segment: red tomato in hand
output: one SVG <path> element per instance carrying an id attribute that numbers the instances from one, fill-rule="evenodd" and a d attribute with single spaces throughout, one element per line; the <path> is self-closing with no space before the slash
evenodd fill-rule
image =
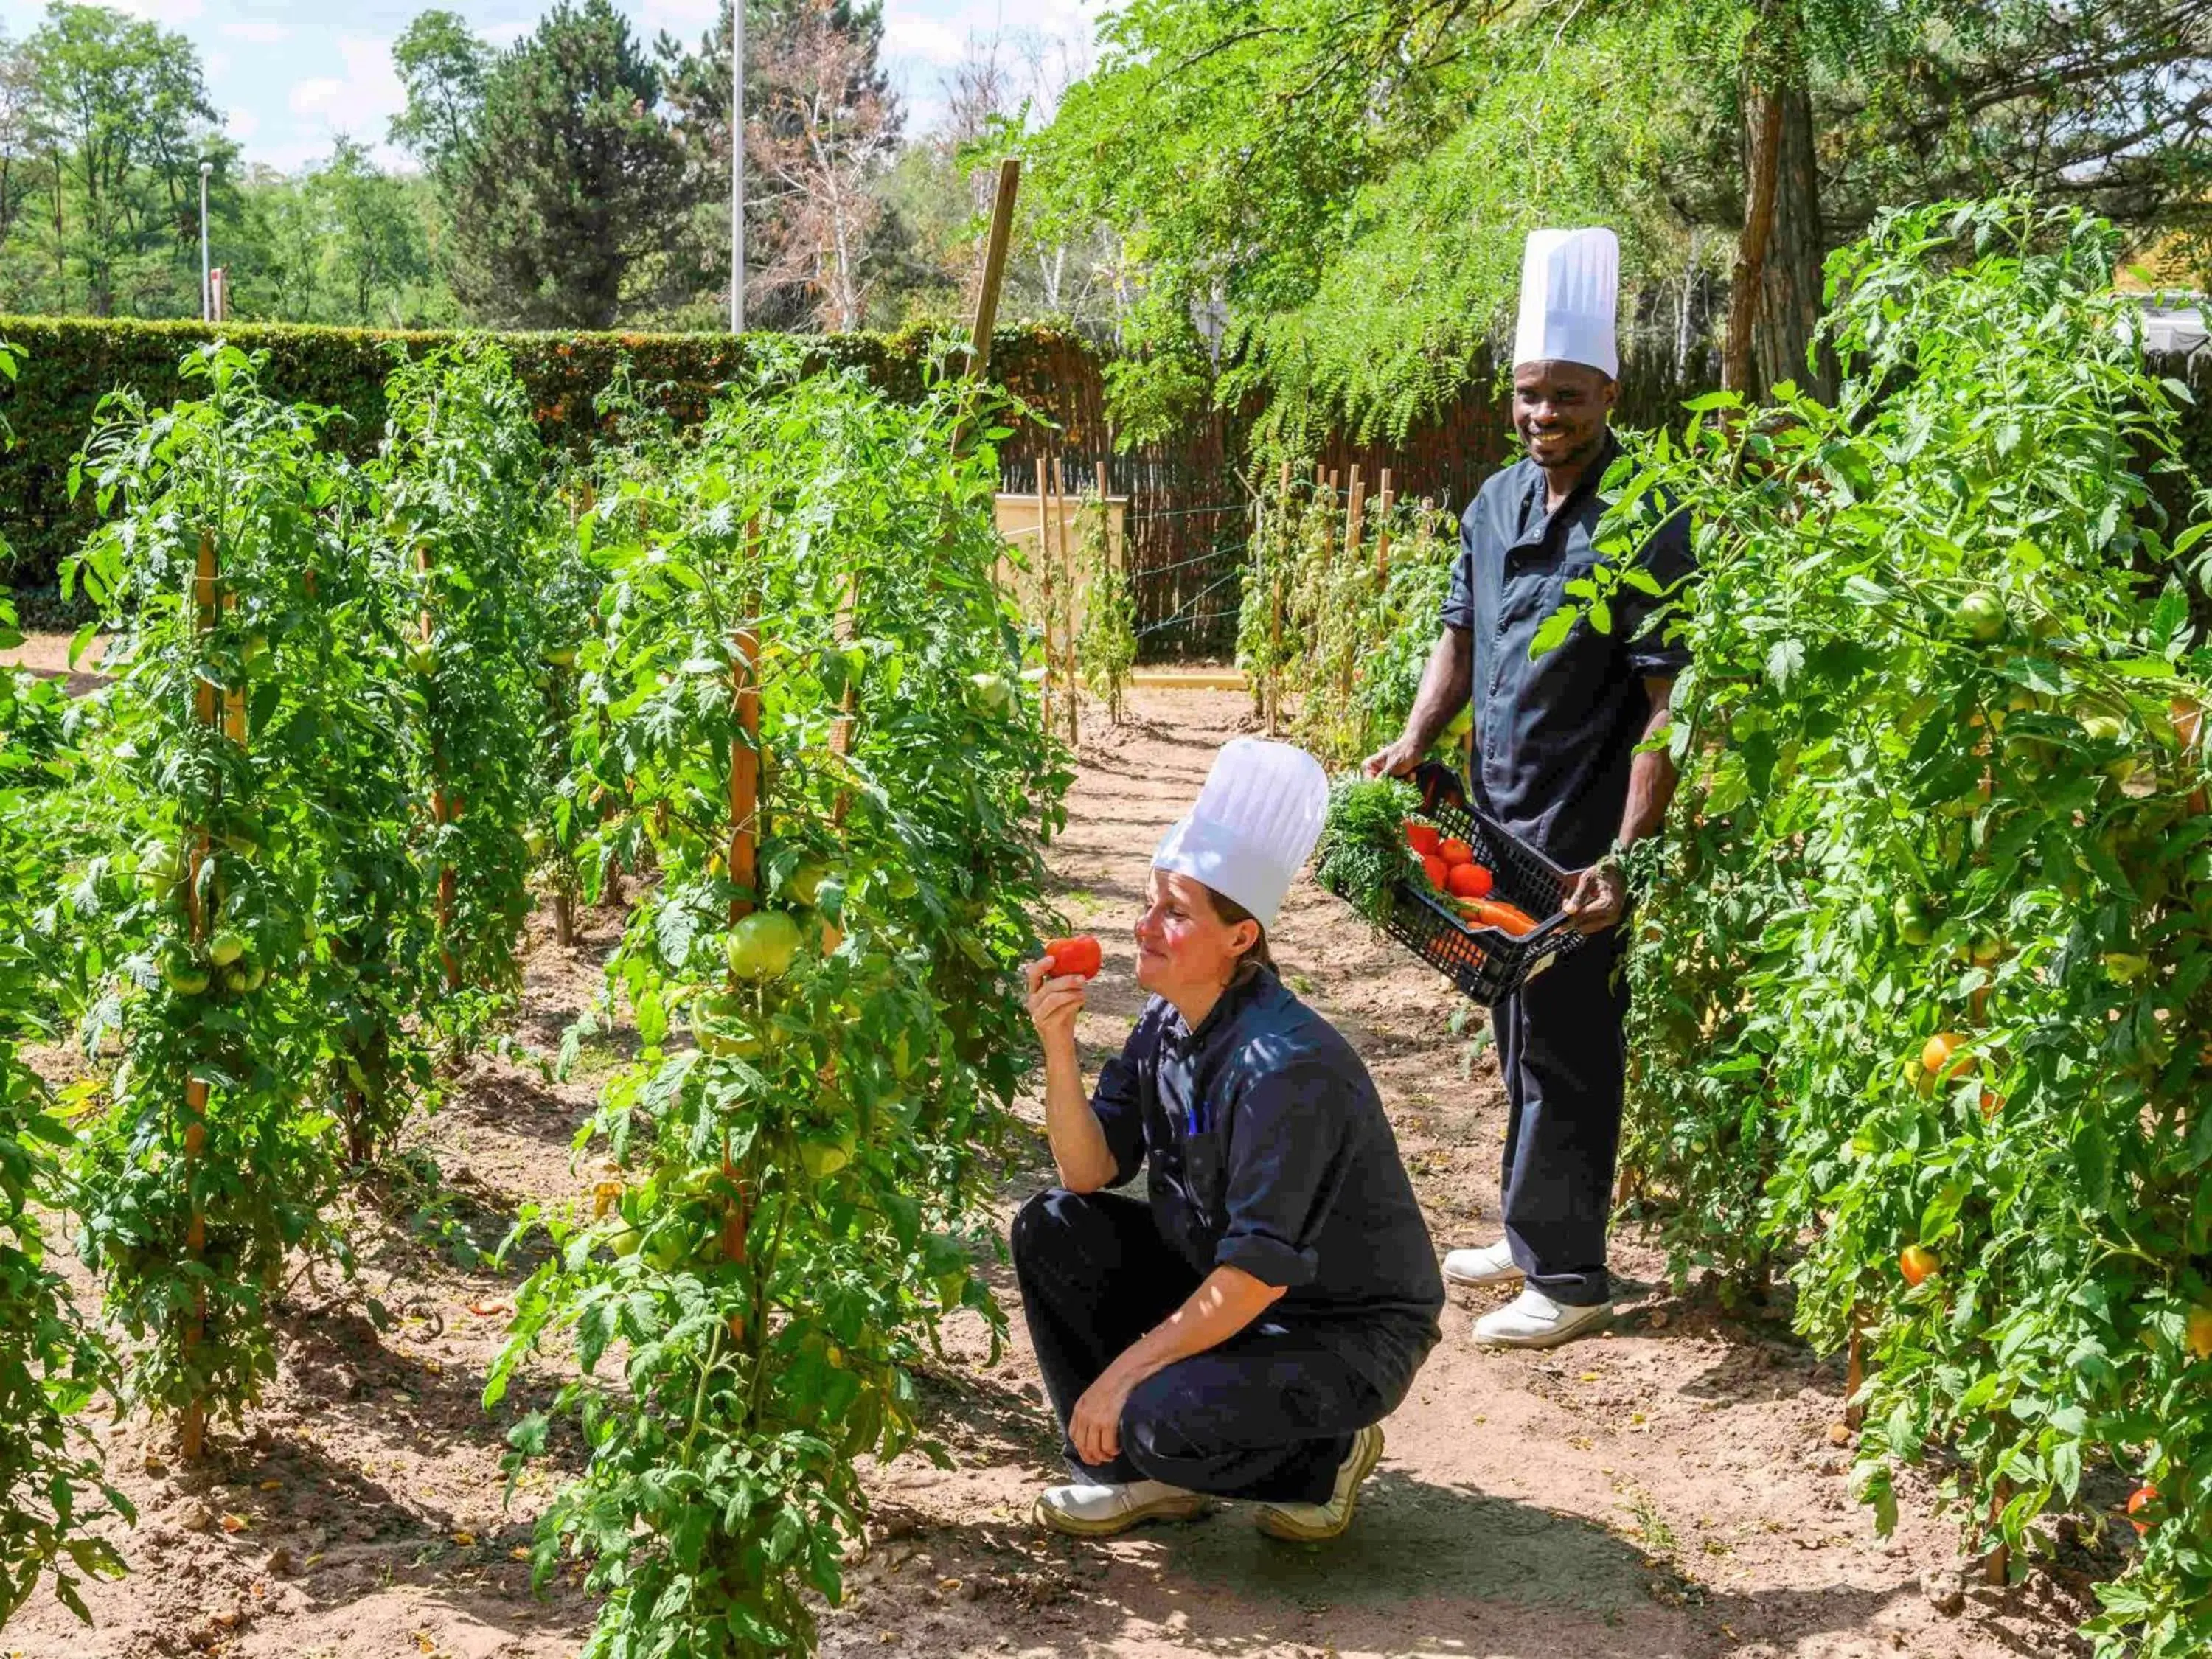
<path id="1" fill-rule="evenodd" d="M 1441 840 L 1440 831 L 1431 825 L 1409 821 L 1405 826 L 1407 842 L 1413 852 L 1425 858 L 1437 854 Z"/>
<path id="2" fill-rule="evenodd" d="M 1450 866 L 1449 872 L 1449 891 L 1456 897 L 1480 898 L 1487 896 L 1492 890 L 1493 879 L 1490 869 L 1480 864 L 1472 862 Z"/>
<path id="3" fill-rule="evenodd" d="M 1445 838 L 1439 842 L 1437 851 L 1447 866 L 1455 866 L 1473 863 L 1474 855 L 1473 850 L 1468 843 L 1456 838 Z"/>
<path id="4" fill-rule="evenodd" d="M 1432 854 L 1422 856 L 1421 862 L 1425 874 L 1431 886 L 1439 892 L 1446 891 L 1449 869 L 1440 858 Z"/>
<path id="5" fill-rule="evenodd" d="M 1054 939 L 1047 943 L 1044 954 L 1049 962 L 1051 973 L 1060 975 L 1075 975 L 1087 980 L 1098 975 L 1103 963 L 1103 952 L 1098 940 L 1093 936 L 1078 936 L 1073 938 Z"/>

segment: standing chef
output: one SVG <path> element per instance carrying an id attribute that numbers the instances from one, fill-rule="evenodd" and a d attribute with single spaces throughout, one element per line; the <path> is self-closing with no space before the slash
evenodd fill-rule
<path id="1" fill-rule="evenodd" d="M 1565 907 L 1591 940 L 1495 1006 L 1492 1024 L 1510 1108 L 1503 1159 L 1504 1238 L 1446 1255 L 1445 1279 L 1465 1285 L 1524 1285 L 1517 1300 L 1476 1321 L 1475 1339 L 1489 1346 L 1545 1347 L 1601 1328 L 1612 1312 L 1605 1246 L 1623 1105 L 1626 995 L 1619 922 L 1627 902 L 1620 853 L 1660 829 L 1677 779 L 1664 747 L 1645 747 L 1668 723 L 1671 690 L 1688 656 L 1647 623 L 1692 566 L 1686 524 L 1669 517 L 1638 554 L 1652 581 L 1617 590 L 1606 632 L 1581 619 L 1559 644 L 1532 655 L 1539 629 L 1566 604 L 1565 585 L 1592 575 L 1601 480 L 1621 451 L 1607 422 L 1616 400 L 1618 241 L 1610 229 L 1539 230 L 1528 240 L 1513 367 L 1513 421 L 1526 455 L 1486 481 L 1466 514 L 1441 633 L 1402 736 L 1365 763 L 1370 775 L 1407 774 L 1472 699 L 1471 796 L 1477 804 L 1566 869 L 1576 872 Z"/>
<path id="2" fill-rule="evenodd" d="M 1103 1536 L 1151 1519 L 1193 1519 L 1216 1497 L 1255 1499 L 1262 1531 L 1294 1540 L 1332 1539 L 1350 1524 L 1358 1489 L 1382 1455 L 1381 1428 L 1437 1339 L 1443 1293 L 1429 1237 L 1371 1078 L 1346 1039 L 1285 988 L 1272 963 L 1266 933 L 1322 826 L 1328 786 L 1318 762 L 1289 745 L 1238 738 L 1221 750 L 1194 808 L 1159 843 L 1136 932 L 1138 985 L 1152 994 L 1124 1048 L 1085 1096 L 1073 1036 L 1085 981 L 1031 964 L 1028 1004 L 1045 1054 L 1047 1133 L 1061 1185 L 1028 1201 L 1012 1226 L 1012 1255 L 1030 1333 L 1077 1479 L 1042 1494 L 1036 1514 L 1048 1528 Z M 1146 1198 L 1113 1194 L 1144 1169 Z"/>

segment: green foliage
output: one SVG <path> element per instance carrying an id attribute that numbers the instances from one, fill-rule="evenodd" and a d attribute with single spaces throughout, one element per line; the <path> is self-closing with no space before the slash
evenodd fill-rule
<path id="1" fill-rule="evenodd" d="M 1398 885 L 1419 871 L 1405 835 L 1406 819 L 1419 811 L 1419 797 L 1411 785 L 1396 779 L 1370 779 L 1346 773 L 1333 781 L 1327 817 L 1316 854 L 1315 878 L 1320 884 L 1346 900 L 1362 915 L 1379 927 L 1390 913 Z"/>
<path id="2" fill-rule="evenodd" d="M 1789 391 L 1769 412 L 1707 399 L 1679 446 L 1662 437 L 1607 483 L 1618 500 L 1662 485 L 1695 514 L 1702 586 L 1677 623 L 1696 659 L 1676 685 L 1674 751 L 1686 777 L 1638 922 L 1635 1115 L 1628 1166 L 1667 1200 L 1678 1273 L 1698 1262 L 1756 1273 L 1763 1251 L 1790 1251 L 1798 1328 L 1827 1348 L 1863 1328 L 1871 1364 L 1856 1488 L 1892 1521 L 1891 1466 L 1942 1450 L 1968 1537 L 2011 1546 L 2016 1565 L 2046 1547 L 2036 1517 L 2082 1501 L 2084 1473 L 2103 1459 L 2157 1487 L 2154 1522 L 2089 1627 L 2101 1655 L 2179 1659 L 2212 1641 L 2212 1370 L 2185 1322 L 2212 1302 L 2212 1121 L 2202 1109 L 2212 1021 L 2212 830 L 2197 714 L 2212 692 L 2212 659 L 2193 620 L 2212 502 L 2172 461 L 2180 429 L 2176 385 L 2145 372 L 2110 282 L 2117 238 L 2094 217 L 2000 202 L 1896 213 L 1831 263 L 1832 341 L 1846 375 L 1832 410 Z M 1914 1288 L 1898 1267 L 1908 1244 L 1933 1252 L 1938 1271 Z M 1965 1059 L 1925 1069 L 1923 1045 L 1952 1033 Z M 2160 509 L 2154 486 L 2195 514 L 2185 528 Z"/>
<path id="3" fill-rule="evenodd" d="M 319 810 L 329 777 L 345 763 L 349 711 L 364 702 L 352 653 L 331 633 L 349 615 L 315 594 L 319 573 L 343 573 L 344 488 L 319 446 L 320 412 L 274 403 L 235 349 L 208 349 L 187 362 L 185 375 L 204 396 L 157 413 L 118 398 L 86 447 L 83 472 L 112 519 L 73 566 L 111 628 L 111 737 L 97 767 L 114 838 L 107 881 L 88 881 L 87 908 L 108 899 L 122 943 L 87 1018 L 88 1050 L 116 1032 L 123 1054 L 93 1094 L 103 1107 L 80 1141 L 85 1260 L 104 1276 L 109 1311 L 137 1339 L 133 1387 L 158 1410 L 234 1414 L 254 1399 L 276 1367 L 268 1306 L 293 1251 L 331 1243 L 319 1212 L 337 1173 L 329 1118 L 306 1103 L 324 1058 L 315 973 L 317 886 L 354 830 Z M 211 612 L 195 592 L 204 544 L 220 574 Z"/>
<path id="4" fill-rule="evenodd" d="M 1107 705 L 1110 720 L 1120 725 L 1137 653 L 1134 598 L 1127 574 L 1112 552 L 1108 509 L 1093 494 L 1082 499 L 1077 519 L 1077 583 L 1083 606 L 1083 619 L 1074 643 L 1078 667 L 1085 689 Z"/>
<path id="5" fill-rule="evenodd" d="M 58 1599 L 84 1617 L 76 1576 L 112 1576 L 124 1570 L 114 1549 L 88 1529 L 111 1514 L 134 1519 L 131 1503 L 101 1480 L 98 1455 L 70 1421 L 112 1378 L 112 1357 L 69 1302 L 64 1279 L 47 1262 L 40 1212 L 62 1209 L 70 1199 L 60 1166 L 70 1137 L 40 1077 L 18 1056 L 19 1042 L 37 1034 L 52 973 L 52 943 L 36 929 L 34 910 L 54 887 L 57 872 L 25 796 L 37 791 L 50 743 L 57 692 L 52 683 L 0 675 L 0 1416 L 10 1431 L 0 1442 L 0 1623 L 19 1608 L 49 1574 Z M 0 645 L 19 642 L 12 606 L 0 599 Z M 0 373 L 14 373 L 15 353 L 0 345 Z"/>
<path id="6" fill-rule="evenodd" d="M 202 157 L 217 161 L 226 197 L 234 148 L 222 135 L 220 116 L 208 100 L 197 54 L 185 37 L 105 6 L 56 0 L 10 66 L 24 94 L 21 131 L 9 139 L 9 222 L 0 222 L 11 291 L 36 306 L 105 315 L 198 313 L 197 205 Z"/>
<path id="7" fill-rule="evenodd" d="M 521 1358 L 550 1335 L 574 1340 L 586 1376 L 562 1389 L 554 1415 L 580 1419 L 590 1463 L 540 1522 L 538 1575 L 576 1553 L 605 1602 L 586 1653 L 762 1654 L 809 1644 L 808 1585 L 836 1601 L 842 1543 L 857 1533 L 863 1501 L 852 1460 L 897 1454 L 917 1436 L 909 1366 L 952 1308 L 994 1312 L 972 1268 L 965 1230 L 981 1221 L 988 1173 L 977 1155 L 994 1141 L 1019 1077 L 1020 1012 L 1011 975 L 1032 943 L 1041 872 L 1031 829 L 1041 805 L 1052 829 L 1066 778 L 1026 696 L 990 704 L 969 695 L 976 678 L 1018 672 L 1019 622 L 995 587 L 994 464 L 988 455 L 950 460 L 965 401 L 940 389 L 911 409 L 890 404 L 852 375 L 764 378 L 718 406 L 697 448 L 672 467 L 650 448 L 579 526 L 606 584 L 604 636 L 585 647 L 581 700 L 606 718 L 577 726 L 579 782 L 603 791 L 612 816 L 592 833 L 599 848 L 647 848 L 662 878 L 643 898 L 608 972 L 645 1044 L 636 1063 L 611 1081 L 592 1127 L 628 1177 L 587 1225 L 548 1218 L 559 1251 L 521 1290 L 516 1333 L 486 1392 L 496 1402 Z M 735 757 L 757 747 L 763 781 L 754 812 L 732 823 Z M 755 884 L 732 881 L 732 830 L 760 836 Z M 616 1399 L 588 1376 L 621 1344 L 628 1389 Z M 550 1421 L 533 1415 L 513 1436 L 521 1455 L 545 1449 Z M 759 687 L 757 739 L 741 718 L 738 683 Z M 836 737 L 849 694 L 854 723 L 849 744 Z"/>
<path id="8" fill-rule="evenodd" d="M 1335 491 L 1300 477 L 1264 507 L 1250 551 L 1239 616 L 1237 660 L 1253 689 L 1256 713 L 1273 727 L 1287 725 L 1291 738 L 1334 764 L 1348 763 L 1399 735 L 1433 647 L 1456 546 L 1447 520 L 1424 503 L 1394 502 L 1387 513 L 1379 497 L 1364 502 L 1356 545 Z"/>
<path id="9" fill-rule="evenodd" d="M 71 461 L 92 427 L 97 405 L 111 391 L 128 387 L 150 407 L 181 396 L 180 356 L 216 335 L 264 360 L 260 380 L 267 392 L 336 411 L 324 428 L 325 442 L 356 460 L 373 454 L 386 428 L 385 384 L 395 364 L 453 344 L 458 336 L 237 324 L 216 331 L 192 323 L 97 322 L 77 319 L 9 318 L 3 326 L 27 353 L 19 380 L 0 386 L 0 415 L 15 428 L 18 447 L 0 457 L 0 530 L 14 548 L 13 580 L 27 586 L 50 582 L 61 559 L 74 550 L 97 523 L 89 496 L 70 498 L 66 485 Z M 568 334 L 501 335 L 498 343 L 526 390 L 543 443 L 575 462 L 586 460 L 597 442 L 623 435 L 622 408 L 599 400 L 627 370 L 636 407 L 650 406 L 680 430 L 696 429 L 717 388 L 745 378 L 756 362 L 792 349 L 789 342 L 760 335 Z M 992 377 L 1020 400 L 1049 411 L 1061 409 L 1064 388 L 1091 380 L 1097 361 L 1080 341 L 1058 329 L 1002 328 L 994 338 Z M 895 398 L 921 398 L 942 337 L 918 327 L 896 335 L 860 334 L 808 339 L 802 347 L 811 368 L 858 368 Z"/>

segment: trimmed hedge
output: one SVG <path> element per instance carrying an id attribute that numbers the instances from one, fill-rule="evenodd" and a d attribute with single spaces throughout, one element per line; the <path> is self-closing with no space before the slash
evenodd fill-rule
<path id="1" fill-rule="evenodd" d="M 27 353 L 17 382 L 0 381 L 0 413 L 13 428 L 15 447 L 0 455 L 0 532 L 13 550 L 0 575 L 15 586 L 44 587 L 96 521 L 88 491 L 75 504 L 67 498 L 68 472 L 104 395 L 130 386 L 156 407 L 175 400 L 181 390 L 178 365 L 190 351 L 219 334 L 246 350 L 270 355 L 264 386 L 276 396 L 343 411 L 340 441 L 359 456 L 374 451 L 384 430 L 383 380 L 394 362 L 459 337 L 452 334 L 281 325 L 18 316 L 0 316 L 0 337 Z M 600 429 L 594 402 L 626 358 L 640 392 L 684 423 L 702 418 L 715 388 L 738 375 L 757 352 L 789 349 L 793 336 L 549 332 L 499 336 L 533 399 L 547 441 L 580 453 Z M 1079 337 L 1054 329 L 1001 329 L 994 340 L 993 377 L 1020 399 L 1064 426 L 1080 426 L 1092 401 L 1079 394 L 1099 381 L 1100 364 Z M 891 335 L 802 337 L 808 359 L 823 367 L 858 367 L 893 395 L 920 391 L 938 335 L 921 328 Z M 1088 447 L 1093 434 L 1067 434 Z"/>

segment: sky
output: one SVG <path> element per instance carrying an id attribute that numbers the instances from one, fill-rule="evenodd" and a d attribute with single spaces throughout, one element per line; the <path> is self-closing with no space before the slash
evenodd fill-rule
<path id="1" fill-rule="evenodd" d="M 402 165 L 406 157 L 384 143 L 387 123 L 404 100 L 390 56 L 391 43 L 416 14 L 435 4 L 460 14 L 480 35 L 502 46 L 529 32 L 550 0 L 106 0 L 118 9 L 149 18 L 189 38 L 199 51 L 210 96 L 247 159 L 290 171 L 327 155 L 338 134 L 374 144 L 386 165 Z M 926 131 L 943 109 L 942 77 L 973 40 L 1033 33 L 1082 54 L 1088 47 L 1097 12 L 1092 0 L 884 0 L 886 64 L 907 107 L 908 132 Z M 615 0 L 648 41 L 663 30 L 693 46 L 726 9 L 726 0 Z M 45 13 L 43 0 L 0 0 L 0 26 L 14 40 L 32 33 Z"/>

